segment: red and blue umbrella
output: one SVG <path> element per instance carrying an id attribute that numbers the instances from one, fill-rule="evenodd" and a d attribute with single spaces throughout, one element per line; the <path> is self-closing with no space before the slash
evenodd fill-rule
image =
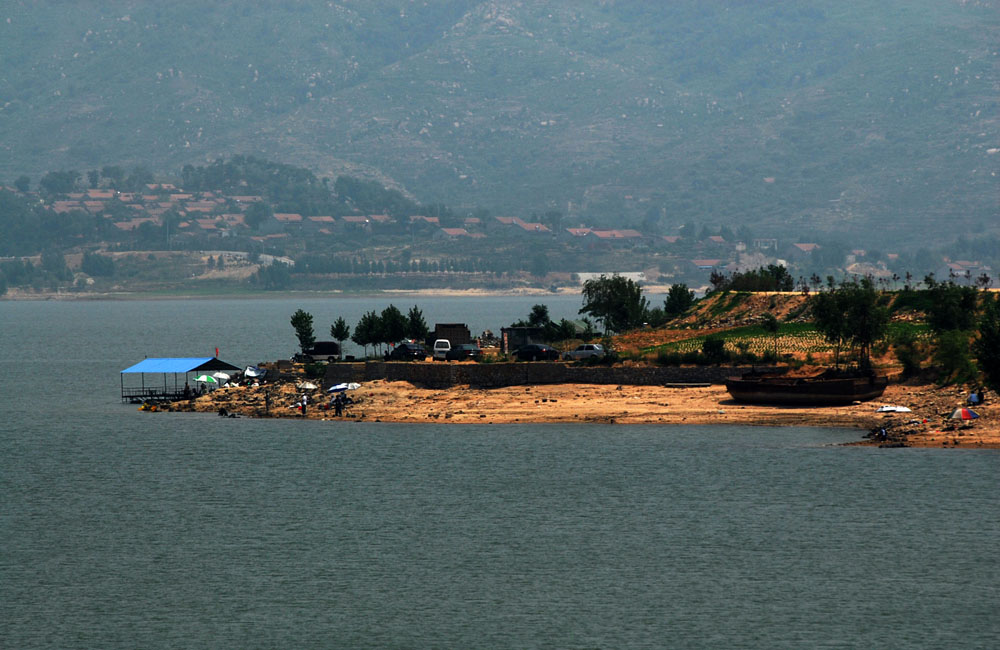
<path id="1" fill-rule="evenodd" d="M 961 407 L 954 410 L 949 419 L 962 420 L 970 420 L 979 418 L 978 414 L 969 408 Z"/>

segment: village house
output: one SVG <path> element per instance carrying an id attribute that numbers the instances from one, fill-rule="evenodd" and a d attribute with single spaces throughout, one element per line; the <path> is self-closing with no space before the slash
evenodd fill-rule
<path id="1" fill-rule="evenodd" d="M 992 270 L 990 266 L 985 265 L 978 261 L 957 260 L 951 261 L 946 260 L 945 263 L 934 271 L 935 279 L 939 282 L 946 282 L 951 281 L 966 286 L 972 286 L 976 285 L 978 278 L 984 275 L 992 277 Z"/>
<path id="2" fill-rule="evenodd" d="M 717 270 L 721 268 L 724 260 L 718 259 L 704 258 L 706 259 L 694 259 L 690 260 L 691 264 L 698 270 L 705 271 Z"/>
<path id="3" fill-rule="evenodd" d="M 408 218 L 408 226 L 411 233 L 424 233 L 428 235 L 437 231 L 440 227 L 440 219 L 437 217 L 431 217 L 420 215 L 410 215 Z"/>
<path id="4" fill-rule="evenodd" d="M 586 238 L 596 240 L 609 245 L 618 247 L 627 246 L 634 246 L 644 241 L 644 236 L 639 231 L 632 229 L 625 229 L 603 230 L 592 229 L 586 236 Z"/>
<path id="5" fill-rule="evenodd" d="M 336 225 L 336 219 L 332 216 L 324 215 L 306 217 L 303 223 L 304 229 L 310 232 L 316 232 L 322 234 L 332 234 Z"/>
<path id="6" fill-rule="evenodd" d="M 793 243 L 788 248 L 786 252 L 786 257 L 790 260 L 800 262 L 811 258 L 813 252 L 820 248 L 819 244 L 811 243 Z"/>

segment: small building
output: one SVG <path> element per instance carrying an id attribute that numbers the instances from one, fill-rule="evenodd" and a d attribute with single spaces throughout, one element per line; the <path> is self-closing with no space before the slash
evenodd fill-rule
<path id="1" fill-rule="evenodd" d="M 232 373 L 239 372 L 240 368 L 214 357 L 201 357 L 199 358 L 148 358 L 120 372 L 121 382 L 121 398 L 123 402 L 139 403 L 149 401 L 176 401 L 190 395 L 190 391 L 185 391 L 185 386 L 190 386 L 188 374 L 194 373 L 197 377 L 203 374 L 219 372 Z M 125 374 L 139 376 L 140 385 L 125 386 Z M 147 384 L 147 376 L 158 376 L 158 379 Z M 183 383 L 178 377 L 183 374 Z"/>
<path id="2" fill-rule="evenodd" d="M 450 341 L 452 345 L 472 343 L 471 333 L 467 325 L 462 323 L 436 323 L 433 331 L 429 337 L 428 342 L 431 346 L 435 340 L 444 339 Z"/>
<path id="3" fill-rule="evenodd" d="M 542 337 L 543 327 L 538 327 L 525 326 L 521 327 L 509 327 L 501 328 L 501 353 L 508 354 L 526 345 L 533 343 L 545 343 Z"/>

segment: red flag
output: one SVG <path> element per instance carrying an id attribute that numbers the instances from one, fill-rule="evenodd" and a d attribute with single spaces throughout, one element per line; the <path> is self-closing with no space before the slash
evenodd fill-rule
<path id="1" fill-rule="evenodd" d="M 217 346 L 215 349 L 215 356 L 218 357 L 219 353 L 219 349 Z"/>

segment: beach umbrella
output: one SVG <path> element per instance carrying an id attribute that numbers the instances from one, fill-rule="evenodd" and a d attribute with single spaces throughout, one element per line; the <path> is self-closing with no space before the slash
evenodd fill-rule
<path id="1" fill-rule="evenodd" d="M 209 384 L 217 384 L 218 380 L 215 377 L 203 374 L 195 378 L 194 381 Z"/>
<path id="2" fill-rule="evenodd" d="M 263 377 L 266 373 L 266 371 L 256 366 L 247 366 L 244 372 L 245 377 L 256 378 Z"/>
<path id="3" fill-rule="evenodd" d="M 310 382 L 302 382 L 297 385 L 298 388 L 304 390 L 314 390 L 318 388 L 317 385 Z"/>
<path id="4" fill-rule="evenodd" d="M 212 374 L 214 375 L 211 376 L 223 383 L 227 382 L 231 377 L 229 374 L 220 371 Z"/>
<path id="5" fill-rule="evenodd" d="M 350 383 L 342 383 L 334 385 L 327 389 L 327 392 L 330 393 L 342 392 L 348 390 L 355 390 L 361 387 L 359 383 L 352 382 Z"/>
<path id="6" fill-rule="evenodd" d="M 877 413 L 890 413 L 892 412 L 905 413 L 912 412 L 910 408 L 904 406 L 886 405 L 877 409 Z"/>
<path id="7" fill-rule="evenodd" d="M 968 408 L 961 407 L 955 409 L 952 413 L 949 419 L 962 420 L 970 420 L 979 418 L 978 414 Z"/>

